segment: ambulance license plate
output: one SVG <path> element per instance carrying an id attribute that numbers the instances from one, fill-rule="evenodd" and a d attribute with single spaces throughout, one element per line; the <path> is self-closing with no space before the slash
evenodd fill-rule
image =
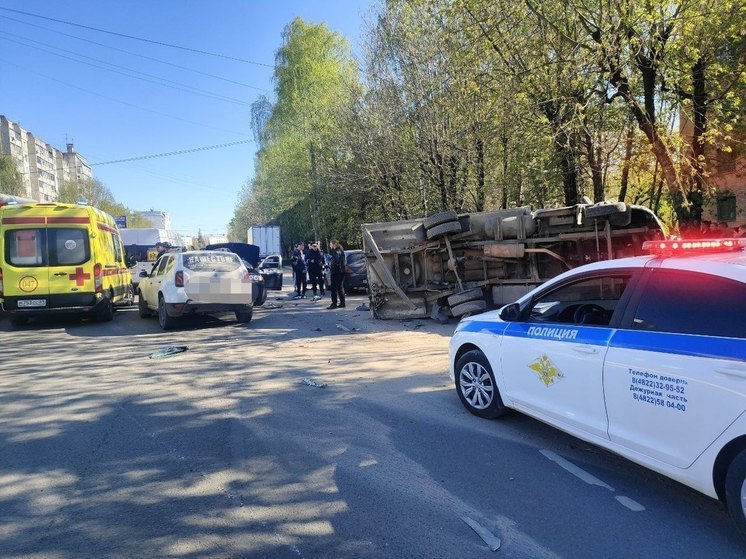
<path id="1" fill-rule="evenodd" d="M 19 308 L 40 307 L 46 307 L 46 300 L 40 299 L 35 300 L 18 300 L 17 305 Z"/>

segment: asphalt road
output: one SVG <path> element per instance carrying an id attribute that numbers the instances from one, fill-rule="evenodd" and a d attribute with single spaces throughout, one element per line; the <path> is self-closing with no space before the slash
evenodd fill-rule
<path id="1" fill-rule="evenodd" d="M 17 331 L 0 318 L 0 557 L 40 559 L 154 557 L 203 558 L 266 557 L 457 558 L 744 557 L 746 553 L 719 502 L 515 412 L 497 422 L 478 419 L 464 411 L 447 376 L 447 343 L 456 323 L 441 325 L 429 320 L 382 322 L 355 308 L 365 297 L 350 297 L 346 309 L 324 310 L 329 301 L 289 300 L 284 293 L 273 292 L 249 325 L 237 325 L 231 316 L 185 323 L 180 331 L 161 332 L 155 319 L 139 319 L 135 308 L 120 309 L 110 324 L 64 319 L 37 322 Z M 164 359 L 148 359 L 150 354 L 173 344 L 187 345 L 189 351 Z M 466 520 L 483 532 L 487 542 L 501 541 L 494 553 Z"/>

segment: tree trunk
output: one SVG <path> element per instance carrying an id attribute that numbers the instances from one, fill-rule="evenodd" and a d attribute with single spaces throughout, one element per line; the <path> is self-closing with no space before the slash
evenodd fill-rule
<path id="1" fill-rule="evenodd" d="M 484 156 L 484 141 L 478 137 L 475 143 L 477 175 L 476 190 L 476 198 L 475 211 L 480 212 L 484 211 L 485 205 L 485 179 Z"/>
<path id="2" fill-rule="evenodd" d="M 317 186 L 316 156 L 313 142 L 309 142 L 310 162 L 311 195 L 311 222 L 314 235 L 314 240 L 319 240 L 319 235 L 318 219 L 319 211 L 319 206 Z"/>
<path id="3" fill-rule="evenodd" d="M 593 202 L 600 202 L 604 200 L 604 190 L 603 177 L 600 160 L 600 155 L 597 151 L 594 144 L 593 139 L 588 129 L 584 127 L 583 136 L 585 150 L 591 172 L 593 188 Z"/>
<path id="4" fill-rule="evenodd" d="M 634 135 L 634 129 L 630 124 L 627 129 L 627 133 L 625 143 L 625 149 L 623 163 L 619 196 L 619 202 L 624 202 L 627 195 L 629 175 L 631 160 Z"/>

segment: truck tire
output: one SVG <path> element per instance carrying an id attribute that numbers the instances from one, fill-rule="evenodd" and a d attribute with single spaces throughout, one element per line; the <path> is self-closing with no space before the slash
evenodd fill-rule
<path id="1" fill-rule="evenodd" d="M 614 203 L 600 203 L 584 208 L 585 217 L 589 219 L 593 219 L 605 217 L 616 214 L 625 213 L 627 209 L 626 203 L 622 202 L 618 202 Z"/>
<path id="2" fill-rule="evenodd" d="M 430 229 L 436 226 L 444 223 L 458 220 L 458 216 L 456 212 L 451 210 L 452 211 L 446 211 L 434 214 L 428 217 L 423 220 L 423 225 L 426 229 Z"/>
<path id="3" fill-rule="evenodd" d="M 486 301 L 482 300 L 472 300 L 451 307 L 451 311 L 454 317 L 458 317 L 470 313 L 481 312 L 486 310 L 487 305 Z"/>
<path id="4" fill-rule="evenodd" d="M 474 288 L 458 293 L 454 294 L 448 297 L 448 302 L 449 306 L 453 307 L 465 302 L 469 301 L 482 299 L 484 295 L 482 288 Z"/>
<path id="5" fill-rule="evenodd" d="M 427 230 L 427 236 L 428 240 L 432 240 L 447 234 L 456 233 L 461 233 L 462 229 L 461 225 L 459 221 L 451 221 L 436 226 L 432 228 Z"/>

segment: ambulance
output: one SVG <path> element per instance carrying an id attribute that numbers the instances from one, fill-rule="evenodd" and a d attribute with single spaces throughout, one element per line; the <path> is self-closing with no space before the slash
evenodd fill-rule
<path id="1" fill-rule="evenodd" d="M 101 321 L 112 320 L 115 305 L 133 302 L 129 271 L 125 264 L 125 255 L 120 235 L 113 218 L 109 215 L 88 205 L 55 203 L 23 203 L 0 206 L 0 304 L 14 325 L 25 325 L 30 318 L 55 313 L 70 313 L 87 314 Z"/>

